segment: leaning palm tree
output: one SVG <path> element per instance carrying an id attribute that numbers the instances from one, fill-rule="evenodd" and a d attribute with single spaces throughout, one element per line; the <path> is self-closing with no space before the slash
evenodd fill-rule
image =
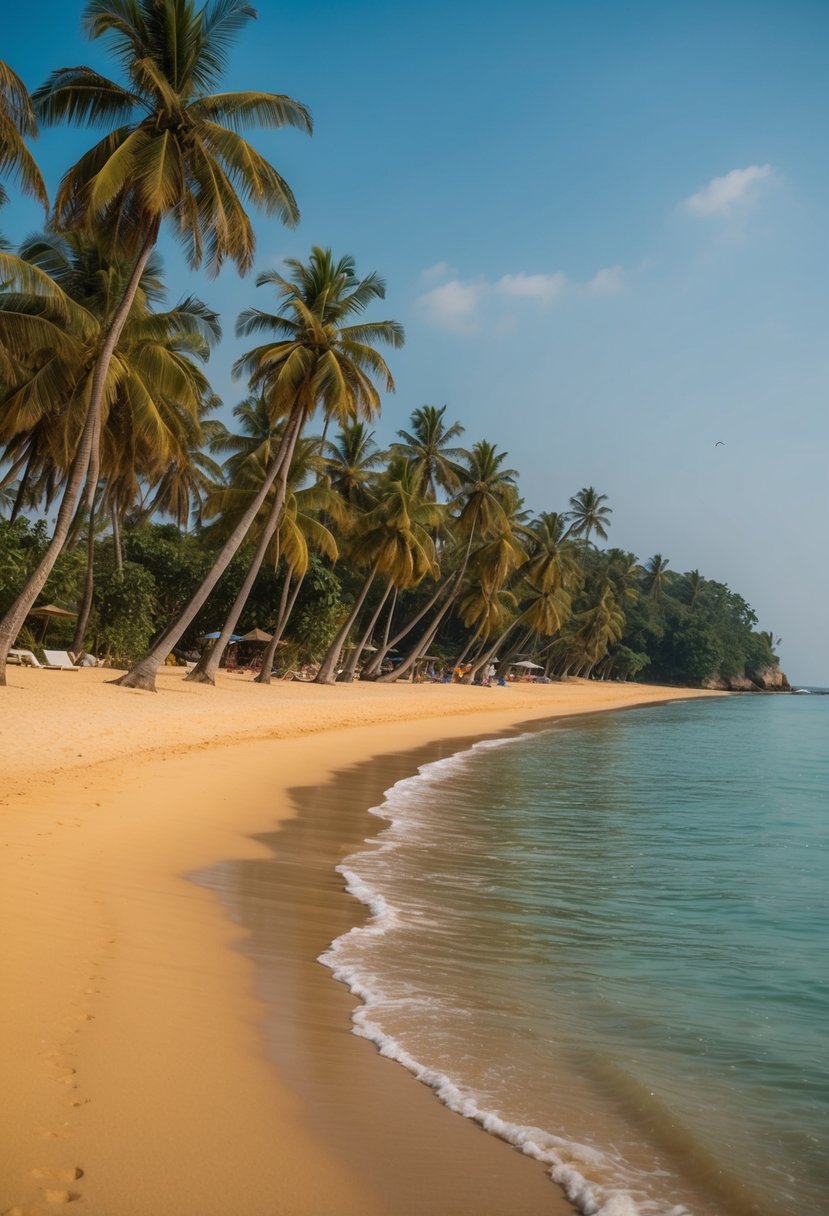
<path id="1" fill-rule="evenodd" d="M 594 605 L 583 612 L 574 620 L 571 638 L 576 658 L 577 669 L 589 676 L 598 662 L 605 656 L 610 646 L 620 640 L 624 629 L 625 617 L 616 600 L 611 583 L 605 582 L 599 590 L 599 596 Z"/>
<path id="2" fill-rule="evenodd" d="M 214 648 L 219 656 L 225 648 L 242 611 L 284 508 L 288 473 L 294 450 L 307 420 L 320 407 L 325 418 L 337 418 L 341 423 L 380 412 L 380 394 L 373 377 L 379 378 L 388 392 L 395 390 L 391 373 L 375 346 L 381 342 L 398 348 L 405 341 L 402 327 L 394 321 L 355 321 L 370 303 L 385 296 L 385 283 L 375 272 L 358 280 L 352 257 L 335 260 L 330 251 L 315 246 L 307 263 L 288 258 L 289 276 L 270 271 L 258 276 L 258 285 L 276 286 L 281 308 L 275 315 L 251 308 L 242 314 L 237 325 L 237 334 L 266 333 L 270 340 L 243 355 L 235 365 L 235 374 L 248 373 L 253 389 L 262 392 L 273 417 L 286 419 L 280 442 L 259 490 L 188 605 L 145 657 L 118 683 L 153 690 L 157 671 L 205 602 L 238 547 L 278 478 L 278 490 L 244 581 Z"/>
<path id="3" fill-rule="evenodd" d="M 591 485 L 580 490 L 578 494 L 570 498 L 568 519 L 570 523 L 570 534 L 581 537 L 588 543 L 593 532 L 602 540 L 607 540 L 612 509 L 605 505 L 608 496 L 597 492 Z"/>
<path id="4" fill-rule="evenodd" d="M 109 125 L 110 131 L 64 175 L 55 202 L 55 227 L 107 236 L 132 262 L 132 272 L 104 328 L 95 363 L 84 421 L 50 545 L 0 626 L 0 683 L 4 682 L 7 652 L 53 567 L 68 534 L 83 485 L 96 486 L 101 422 L 109 365 L 164 220 L 169 218 L 193 268 L 204 265 L 214 275 L 228 258 L 244 274 L 252 264 L 255 242 L 246 202 L 292 225 L 299 219 L 296 202 L 284 179 L 239 132 L 254 124 L 276 127 L 288 125 L 310 132 L 312 122 L 305 107 L 287 96 L 261 92 L 211 93 L 220 80 L 232 41 L 255 10 L 241 0 L 209 0 L 198 10 L 191 0 L 88 0 L 83 21 L 90 37 L 107 39 L 127 78 L 120 84 L 84 66 L 58 69 L 34 95 L 35 112 L 43 126 L 63 122 Z"/>
<path id="5" fill-rule="evenodd" d="M 33 197 L 46 208 L 48 204 L 47 192 L 37 164 L 25 144 L 25 139 L 37 136 L 37 127 L 34 111 L 27 89 L 17 74 L 4 62 L 0 60 L 0 174 L 17 180 L 24 192 Z M 7 196 L 4 188 L 0 184 L 0 205 L 6 202 Z"/>
<path id="6" fill-rule="evenodd" d="M 316 683 L 333 684 L 342 649 L 357 618 L 374 579 L 380 573 L 391 582 L 414 586 L 428 574 L 436 574 L 434 543 L 429 530 L 440 523 L 441 509 L 435 502 L 419 499 L 411 474 L 411 467 L 404 458 L 393 458 L 386 473 L 377 488 L 375 505 L 357 521 L 349 546 L 349 554 L 353 562 L 368 572 L 352 607 L 333 640 L 316 676 Z"/>
<path id="7" fill-rule="evenodd" d="M 282 561 L 286 570 L 272 640 L 264 656 L 261 683 L 268 683 L 274 655 L 309 563 L 309 549 L 313 548 L 332 562 L 337 560 L 338 550 L 334 536 L 318 517 L 323 510 L 330 517 L 341 518 L 342 506 L 338 496 L 325 481 L 316 476 L 321 461 L 318 453 L 319 441 L 316 437 L 299 439 L 288 471 L 285 504 L 276 531 L 268 538 L 265 557 L 275 570 Z M 205 502 L 205 516 L 215 520 L 205 530 L 205 540 L 227 535 L 257 495 L 269 467 L 260 453 L 256 451 L 238 471 L 230 484 L 215 486 Z M 219 651 L 220 638 L 214 647 L 204 653 L 197 667 L 205 682 L 213 683 L 220 664 L 224 647 Z M 260 540 L 267 528 L 272 511 L 272 500 L 280 491 L 273 485 L 268 498 L 263 504 L 250 530 L 250 535 Z M 313 484 L 306 484 L 313 477 Z"/>
<path id="8" fill-rule="evenodd" d="M 502 467 L 508 455 L 487 441 L 480 441 L 473 445 L 462 468 L 462 486 L 450 505 L 454 510 L 452 529 L 456 543 L 455 552 L 456 562 L 428 605 L 430 609 L 445 592 L 443 602 L 418 643 L 413 647 L 394 671 L 378 678 L 383 682 L 394 682 L 413 668 L 419 657 L 426 652 L 461 590 L 475 543 L 508 534 L 517 501 L 515 482 L 518 475 L 516 470 Z M 396 645 L 427 613 L 423 609 L 389 642 L 389 648 Z M 367 675 L 374 675 L 385 655 L 378 652 L 367 666 Z"/>
<path id="9" fill-rule="evenodd" d="M 411 432 L 401 428 L 397 433 L 402 442 L 393 444 L 391 450 L 401 453 L 413 462 L 415 475 L 420 485 L 421 493 L 428 494 L 433 500 L 437 498 L 439 488 L 449 495 L 455 493 L 461 486 L 463 474 L 460 462 L 469 455 L 464 449 L 449 445 L 463 434 L 465 428 L 456 422 L 448 426 L 443 421 L 447 406 L 437 407 L 425 405 L 414 410 L 411 416 Z"/>

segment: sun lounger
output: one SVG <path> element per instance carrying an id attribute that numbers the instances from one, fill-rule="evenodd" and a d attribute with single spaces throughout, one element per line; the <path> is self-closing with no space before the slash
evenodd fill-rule
<path id="1" fill-rule="evenodd" d="M 78 669 L 72 661 L 68 652 L 64 651 L 48 650 L 44 649 L 44 655 L 46 659 L 46 668 L 52 670 L 56 669 L 77 671 Z"/>
<path id="2" fill-rule="evenodd" d="M 9 657 L 20 664 L 35 667 L 42 667 L 34 654 L 29 649 L 13 648 L 9 652 Z"/>

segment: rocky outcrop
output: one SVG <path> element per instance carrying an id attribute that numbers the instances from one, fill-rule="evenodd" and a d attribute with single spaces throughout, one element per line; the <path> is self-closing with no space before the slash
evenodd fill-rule
<path id="1" fill-rule="evenodd" d="M 743 692 L 774 691 L 790 691 L 790 686 L 785 674 L 776 667 L 767 667 L 747 675 L 726 677 L 716 674 L 706 677 L 700 681 L 700 687 L 710 690 Z"/>
<path id="2" fill-rule="evenodd" d="M 730 691 L 739 692 L 755 692 L 759 690 L 759 686 L 745 675 L 741 676 L 732 676 L 727 679 L 727 686 Z"/>
<path id="3" fill-rule="evenodd" d="M 751 672 L 751 677 L 756 686 L 765 691 L 790 691 L 790 684 L 785 674 L 778 667 L 774 666 Z"/>

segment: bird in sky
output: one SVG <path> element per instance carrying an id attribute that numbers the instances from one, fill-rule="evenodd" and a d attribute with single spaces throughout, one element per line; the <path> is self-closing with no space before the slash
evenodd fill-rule
<path id="1" fill-rule="evenodd" d="M 714 446 L 725 446 L 723 441 L 717 441 Z"/>

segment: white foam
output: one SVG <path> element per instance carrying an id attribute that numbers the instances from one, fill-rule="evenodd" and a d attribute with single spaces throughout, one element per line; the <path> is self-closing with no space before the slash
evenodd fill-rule
<path id="1" fill-rule="evenodd" d="M 353 1032 L 375 1043 L 382 1056 L 395 1060 L 435 1092 L 444 1105 L 546 1165 L 550 1175 L 584 1216 L 645 1216 L 658 1210 L 666 1216 L 690 1216 L 682 1204 L 669 1209 L 635 1197 L 628 1189 L 591 1180 L 590 1174 L 626 1178 L 625 1163 L 591 1146 L 562 1138 L 547 1130 L 511 1122 L 496 1111 L 483 1106 L 477 1095 L 459 1086 L 449 1076 L 419 1061 L 395 1038 L 384 1031 L 377 1018 L 383 1010 L 402 1003 L 412 1007 L 419 1004 L 435 1005 L 410 994 L 400 999 L 382 991 L 378 977 L 369 974 L 364 957 L 358 964 L 343 957 L 353 955 L 352 947 L 412 922 L 352 868 L 362 859 L 398 848 L 406 836 L 428 821 L 428 814 L 423 814 L 425 787 L 442 782 L 448 774 L 466 767 L 475 751 L 500 747 L 531 737 L 530 732 L 519 736 L 478 742 L 466 751 L 422 766 L 414 776 L 402 779 L 385 792 L 383 804 L 370 808 L 371 813 L 389 821 L 390 826 L 369 842 L 371 849 L 352 855 L 336 869 L 344 878 L 347 891 L 369 908 L 372 917 L 366 925 L 354 927 L 331 943 L 318 960 L 363 1003 L 352 1013 Z M 420 928 L 423 920 L 413 921 Z"/>

